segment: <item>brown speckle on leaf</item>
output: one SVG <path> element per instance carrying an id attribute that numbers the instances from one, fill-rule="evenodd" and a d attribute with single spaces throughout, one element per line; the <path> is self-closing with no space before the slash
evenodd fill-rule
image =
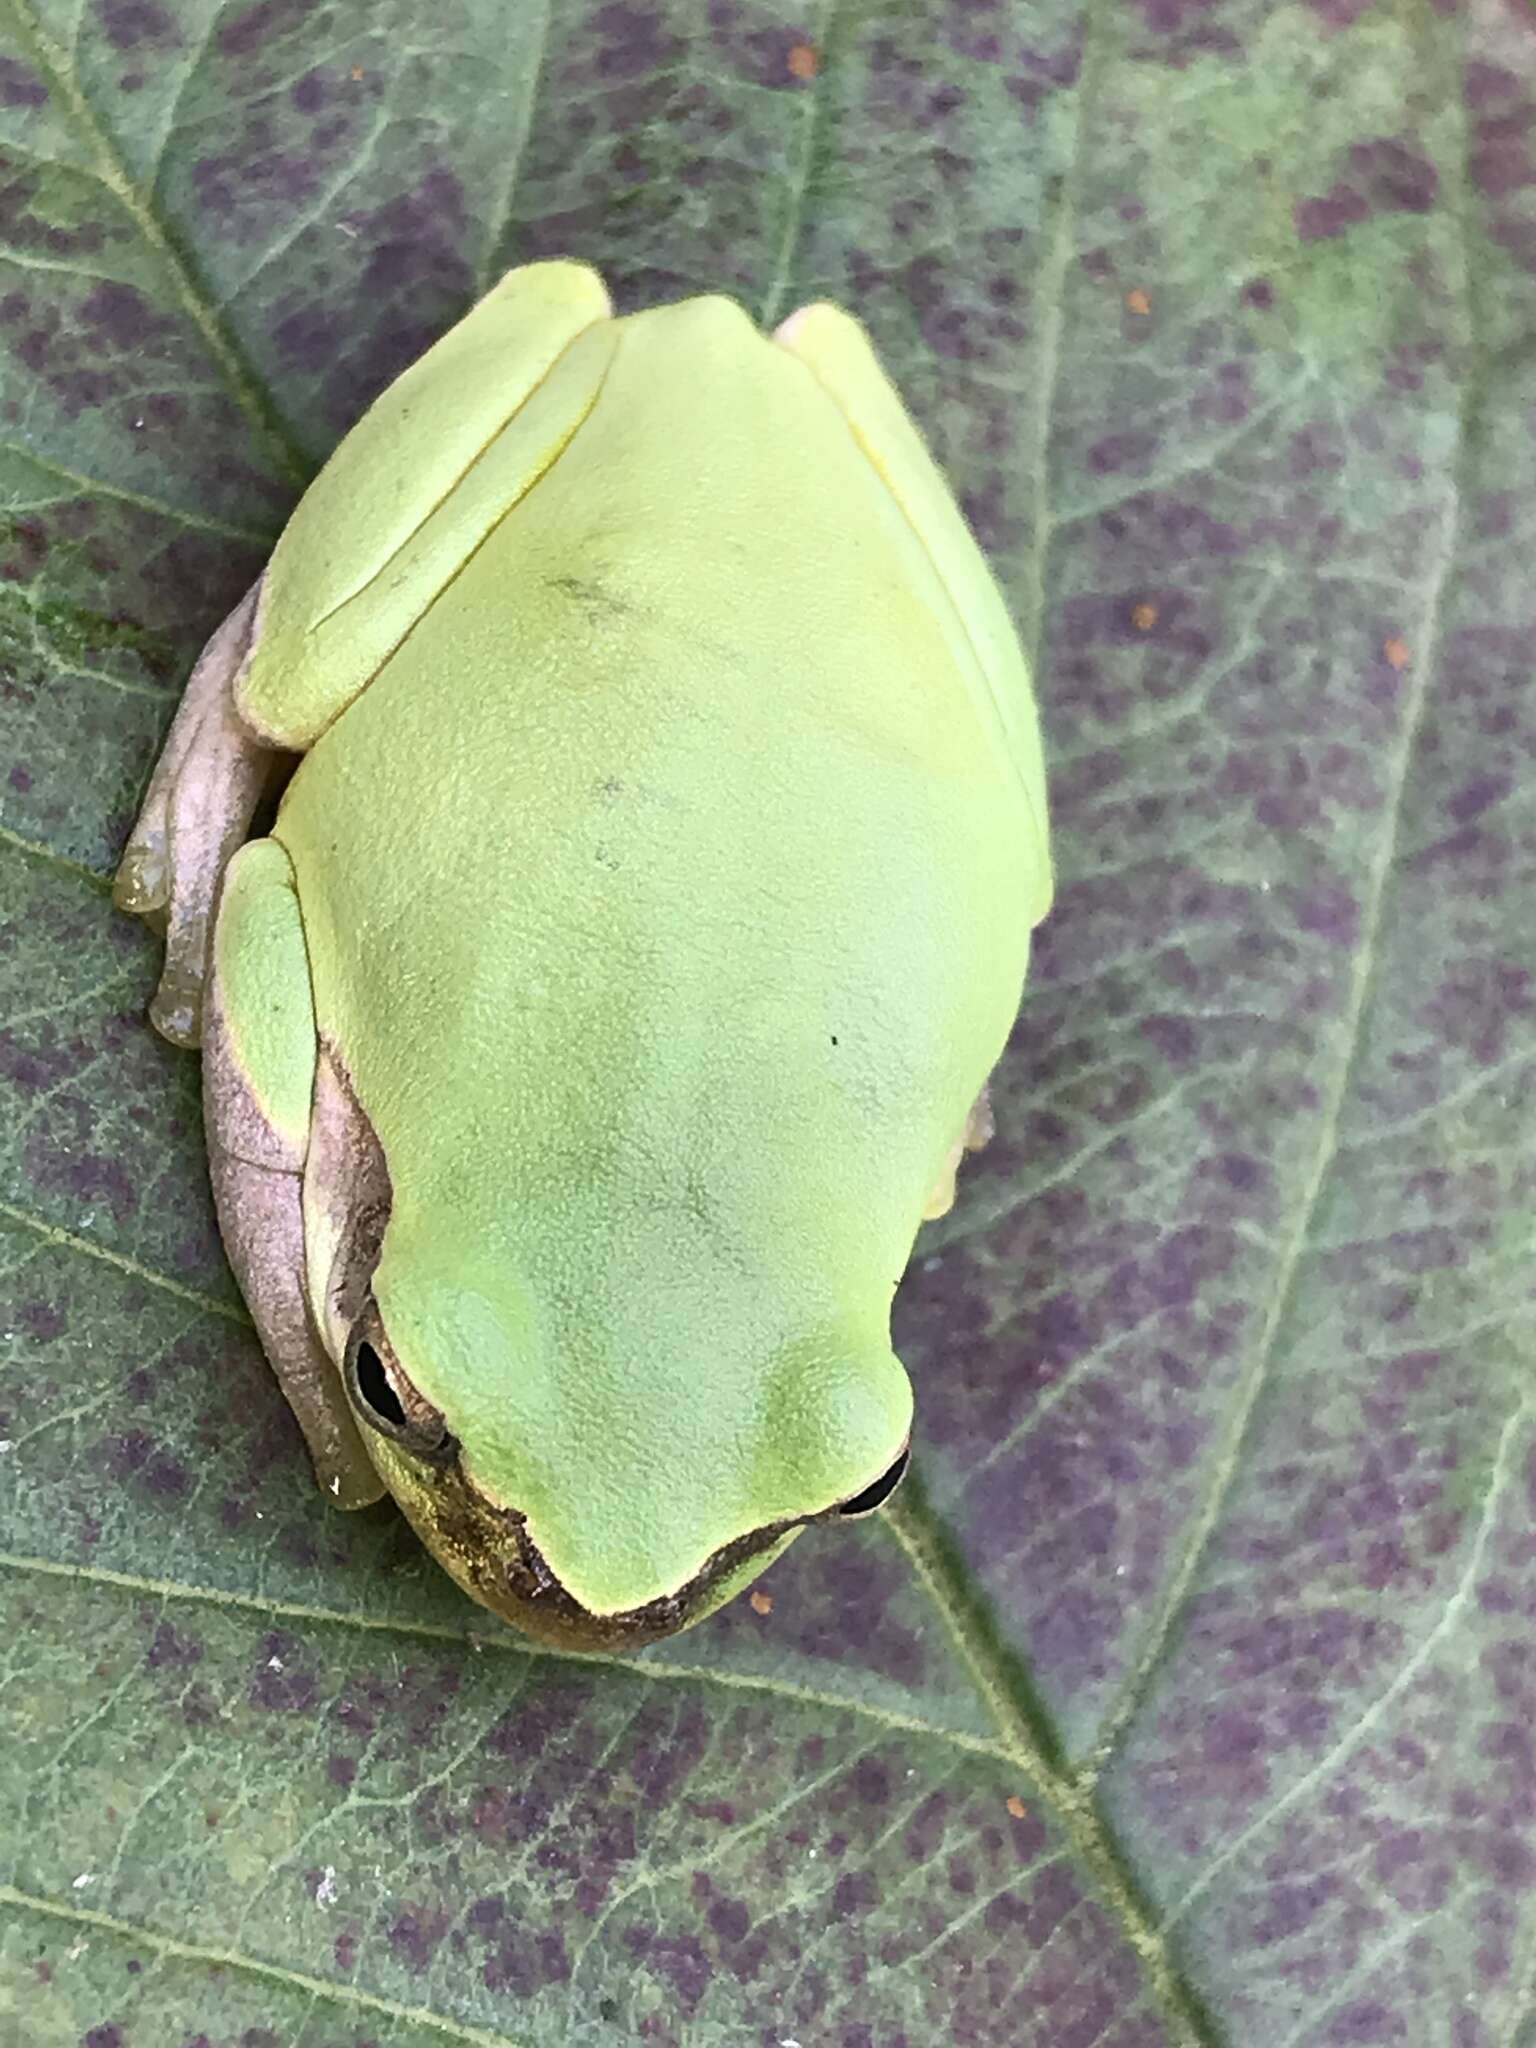
<path id="1" fill-rule="evenodd" d="M 1021 1820 L 1027 1817 L 1028 1809 L 1023 1799 L 1019 1795 L 1015 1794 L 1009 1796 L 1005 1803 L 1008 1813 L 1015 1818 Z"/>
<path id="2" fill-rule="evenodd" d="M 1137 604 L 1132 610 L 1132 622 L 1137 631 L 1145 633 L 1151 631 L 1158 619 L 1158 610 L 1155 604 L 1144 601 Z"/>
<path id="3" fill-rule="evenodd" d="M 820 61 L 817 50 L 809 43 L 796 43 L 790 48 L 787 59 L 788 69 L 794 77 L 803 81 L 809 81 L 817 76 Z"/>
<path id="4" fill-rule="evenodd" d="M 1144 289 L 1137 287 L 1126 292 L 1124 302 L 1127 310 L 1134 315 L 1145 318 L 1150 315 L 1152 309 L 1150 297 Z"/>
<path id="5" fill-rule="evenodd" d="M 1405 668 L 1410 659 L 1410 648 L 1402 638 L 1393 636 L 1385 642 L 1382 649 L 1383 655 L 1393 669 L 1399 671 Z"/>
<path id="6" fill-rule="evenodd" d="M 766 1616 L 772 1612 L 774 1603 L 771 1595 L 760 1589 L 754 1589 L 749 1596 L 749 1603 L 755 1613 L 761 1616 Z"/>

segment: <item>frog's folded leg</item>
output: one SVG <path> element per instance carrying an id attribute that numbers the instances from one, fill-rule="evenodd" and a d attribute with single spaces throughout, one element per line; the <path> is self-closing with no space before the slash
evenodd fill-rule
<path id="1" fill-rule="evenodd" d="M 210 640 L 188 686 L 122 859 L 114 893 L 120 908 L 145 917 L 166 936 L 166 966 L 150 1017 L 165 1037 L 188 1047 L 199 1043 L 214 905 L 222 876 L 282 758 L 305 752 L 372 680 L 480 541 L 550 466 L 592 408 L 615 344 L 607 289 L 586 266 L 556 261 L 515 270 L 387 390 L 352 430 L 301 501 L 278 543 L 267 572 Z"/>

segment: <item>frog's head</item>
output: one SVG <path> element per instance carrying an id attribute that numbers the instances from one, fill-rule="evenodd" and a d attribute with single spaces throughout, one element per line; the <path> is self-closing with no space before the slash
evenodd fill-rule
<path id="1" fill-rule="evenodd" d="M 640 1358 L 612 1334 L 551 1348 L 525 1302 L 455 1262 L 451 1271 L 391 1256 L 389 1243 L 347 1338 L 342 1365 L 347 1394 L 376 1467 L 429 1550 L 471 1596 L 533 1636 L 573 1649 L 636 1647 L 688 1627 L 748 1585 L 808 1522 L 870 1514 L 893 1492 L 906 1465 L 912 1406 L 909 1380 L 886 1342 L 860 1342 L 830 1326 L 778 1346 L 771 1358 L 699 1356 L 681 1331 L 672 1356 Z"/>

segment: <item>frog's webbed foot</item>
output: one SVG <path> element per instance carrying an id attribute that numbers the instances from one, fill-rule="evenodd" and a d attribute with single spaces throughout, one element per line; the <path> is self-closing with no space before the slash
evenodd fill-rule
<path id="1" fill-rule="evenodd" d="M 199 1044 L 215 899 L 226 865 L 246 836 L 255 811 L 282 756 L 241 722 L 235 699 L 235 686 L 253 641 L 260 581 L 210 638 L 187 685 L 119 867 L 113 892 L 118 908 L 145 918 L 166 940 L 165 964 L 149 1016 L 159 1031 L 173 1043 L 190 1047 Z"/>
<path id="2" fill-rule="evenodd" d="M 994 1135 L 995 1127 L 988 1086 L 984 1085 L 969 1112 L 964 1130 L 947 1155 L 944 1167 L 923 1211 L 923 1221 L 935 1220 L 949 1212 L 955 1200 L 958 1169 L 966 1152 L 982 1150 Z"/>

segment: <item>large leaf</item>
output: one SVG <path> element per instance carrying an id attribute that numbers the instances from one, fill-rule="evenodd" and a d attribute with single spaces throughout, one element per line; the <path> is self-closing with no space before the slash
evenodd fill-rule
<path id="1" fill-rule="evenodd" d="M 0 777 L 4 1653 L 0 1657 L 0 2039 L 46 2048 L 413 2048 L 435 2042 L 1021 2048 L 1388 2044 L 1523 2048 L 1536 2041 L 1536 1430 L 1532 1202 L 1536 1163 L 1536 25 L 1523 0 L 1086 0 L 847 0 L 796 16 L 752 0 L 0 0 L 0 458 L 4 740 Z M 884 1522 L 796 1545 L 759 1600 L 633 1662 L 534 1655 L 458 1598 L 385 1510 L 345 1520 L 321 1505 L 216 1248 L 200 1161 L 195 1071 L 142 1024 L 157 948 L 109 910 L 104 883 L 192 652 L 259 563 L 303 480 L 363 405 L 509 261 L 562 250 L 598 261 L 627 303 L 722 286 L 767 319 L 816 294 L 858 306 L 942 454 L 1038 653 L 1063 883 L 999 1091 L 1000 1137 L 913 1265 L 897 1331 L 920 1388 L 921 1472 Z"/>

